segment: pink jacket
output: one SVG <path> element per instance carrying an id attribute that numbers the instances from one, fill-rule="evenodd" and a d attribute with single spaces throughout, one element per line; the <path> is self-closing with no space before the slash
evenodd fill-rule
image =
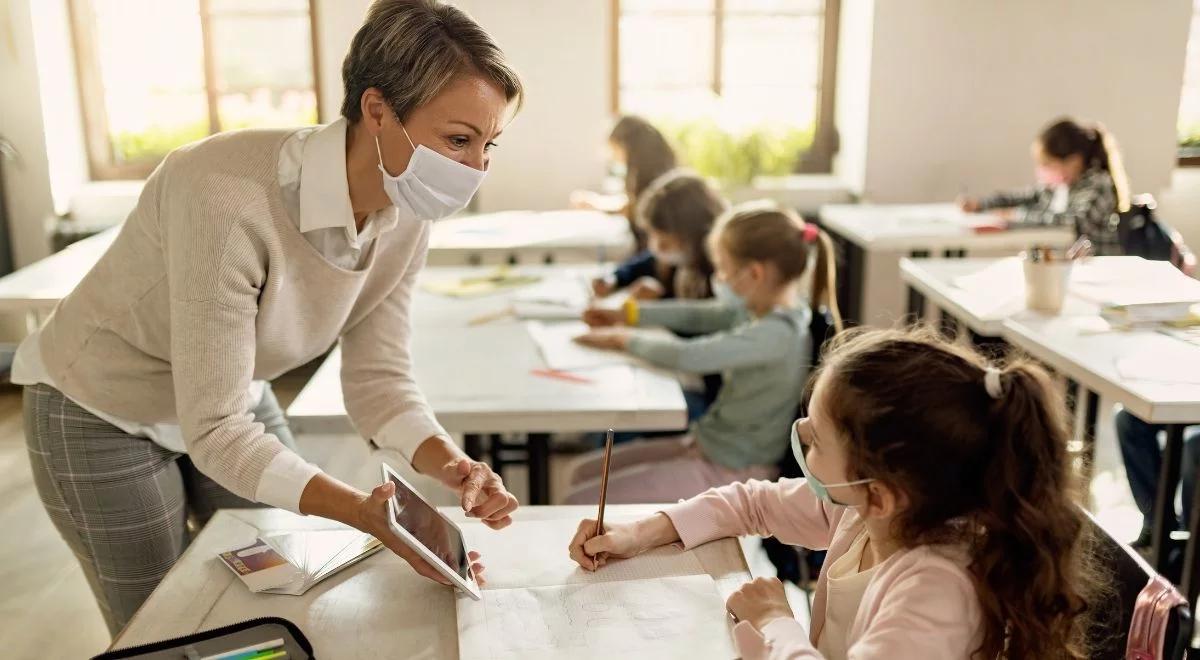
<path id="1" fill-rule="evenodd" d="M 881 658 L 968 659 L 982 640 L 981 606 L 967 568 L 968 558 L 963 549 L 949 546 L 924 546 L 898 552 L 883 563 L 871 579 L 847 638 L 848 658 L 858 660 Z M 803 479 L 784 479 L 777 482 L 751 481 L 713 489 L 664 510 L 675 526 L 686 549 L 720 538 L 744 535 L 774 536 L 784 543 L 815 549 L 828 549 L 827 567 L 845 553 L 861 529 L 862 522 L 855 510 L 823 503 L 814 496 Z M 780 619 L 767 624 L 761 632 L 745 621 L 734 627 L 735 642 L 744 660 L 769 659 L 814 659 L 822 657 L 815 647 L 825 620 L 827 574 L 822 570 L 816 590 L 809 635 L 795 619 Z"/>

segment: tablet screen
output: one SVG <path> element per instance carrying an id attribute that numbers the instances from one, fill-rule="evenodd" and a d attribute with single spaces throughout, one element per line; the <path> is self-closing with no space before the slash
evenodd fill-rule
<path id="1" fill-rule="evenodd" d="M 469 564 L 464 544 L 458 529 L 454 525 L 450 524 L 430 505 L 415 493 L 405 484 L 389 474 L 389 478 L 396 487 L 394 501 L 396 512 L 396 522 L 415 537 L 423 545 L 465 580 L 470 581 Z"/>

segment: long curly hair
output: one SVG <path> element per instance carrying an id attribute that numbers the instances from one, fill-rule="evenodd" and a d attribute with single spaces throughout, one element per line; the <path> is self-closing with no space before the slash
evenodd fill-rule
<path id="1" fill-rule="evenodd" d="M 1019 358 L 997 367 L 969 348 L 946 343 L 929 330 L 848 331 L 829 344 L 821 371 L 826 415 L 847 440 L 848 479 L 874 478 L 904 493 L 908 501 L 894 519 L 892 532 L 903 547 L 948 543 L 962 544 L 970 550 L 970 570 L 982 608 L 984 628 L 976 658 L 1086 658 L 1091 648 L 1097 597 L 1111 591 L 1094 557 L 1096 543 L 1077 498 L 1080 484 L 1069 449 L 1063 403 L 1044 368 Z M 990 394 L 985 379 L 990 368 L 998 368 Z"/>

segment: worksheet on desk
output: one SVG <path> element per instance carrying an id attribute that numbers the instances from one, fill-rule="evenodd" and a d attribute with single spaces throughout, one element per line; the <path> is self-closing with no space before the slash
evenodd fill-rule
<path id="1" fill-rule="evenodd" d="M 526 588 L 487 589 L 475 607 L 458 600 L 460 660 L 556 660 L 560 658 L 611 660 L 629 656 L 680 660 L 727 659 L 735 657 L 725 606 L 711 575 L 697 575 Z"/>
<path id="2" fill-rule="evenodd" d="M 463 526 L 467 546 L 481 552 L 488 582 L 480 602 L 461 595 L 457 600 L 460 657 L 464 660 L 505 660 L 551 658 L 593 658 L 611 660 L 635 651 L 637 657 L 704 659 L 734 657 L 725 605 L 726 596 L 693 553 L 671 546 L 661 547 L 629 560 L 611 560 L 603 569 L 593 573 L 583 570 L 568 557 L 562 527 L 551 521 L 523 521 L 497 532 L 476 524 Z"/>

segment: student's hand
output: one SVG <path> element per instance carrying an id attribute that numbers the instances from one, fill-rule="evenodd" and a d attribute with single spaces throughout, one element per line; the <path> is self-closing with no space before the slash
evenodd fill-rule
<path id="1" fill-rule="evenodd" d="M 609 327 L 623 324 L 625 319 L 624 310 L 592 307 L 584 311 L 581 319 L 591 327 Z"/>
<path id="2" fill-rule="evenodd" d="M 637 523 L 606 523 L 604 534 L 596 536 L 597 521 L 593 519 L 584 519 L 580 524 L 568 547 L 570 557 L 586 570 L 593 571 L 603 566 L 609 558 L 628 558 L 638 555 L 647 549 L 643 540 L 639 538 Z"/>
<path id="3" fill-rule="evenodd" d="M 770 622 L 780 618 L 795 618 L 787 600 L 783 584 L 776 578 L 758 578 L 743 585 L 727 599 L 727 609 L 738 621 L 747 621 L 760 632 Z"/>
<path id="4" fill-rule="evenodd" d="M 598 328 L 575 338 L 577 343 L 590 347 L 609 350 L 627 350 L 632 332 L 625 328 L 615 328 Z"/>
<path id="5" fill-rule="evenodd" d="M 629 293 L 632 298 L 639 300 L 654 300 L 662 298 L 665 294 L 665 290 L 662 284 L 657 280 L 651 277 L 642 277 L 629 286 Z"/>
<path id="6" fill-rule="evenodd" d="M 969 196 L 962 195 L 957 198 L 957 204 L 962 211 L 972 213 L 979 212 L 980 208 L 980 203 L 977 198 Z"/>
<path id="7" fill-rule="evenodd" d="M 608 277 L 597 277 L 592 279 L 590 284 L 593 294 L 598 297 L 606 297 L 615 291 L 615 286 L 612 285 Z"/>
<path id="8" fill-rule="evenodd" d="M 586 190 L 575 190 L 570 193 L 569 200 L 570 208 L 577 209 L 596 210 L 596 193 Z"/>
<path id="9" fill-rule="evenodd" d="M 487 582 L 482 573 L 486 570 L 483 563 L 481 563 L 481 554 L 475 551 L 468 551 L 468 558 L 471 563 L 471 568 L 476 580 L 477 584 L 481 587 L 485 586 Z"/>
<path id="10" fill-rule="evenodd" d="M 507 491 L 501 479 L 487 464 L 466 458 L 458 458 L 444 465 L 437 477 L 447 486 L 460 495 L 462 507 L 469 517 L 478 518 L 491 529 L 502 529 L 512 523 L 511 513 L 518 508 L 518 500 Z"/>
<path id="11" fill-rule="evenodd" d="M 405 543 L 391 528 L 388 522 L 387 501 L 395 495 L 395 484 L 389 480 L 377 487 L 367 496 L 359 502 L 355 527 L 379 540 L 387 548 L 410 564 L 417 573 L 433 581 L 447 585 L 452 583 Z"/>

